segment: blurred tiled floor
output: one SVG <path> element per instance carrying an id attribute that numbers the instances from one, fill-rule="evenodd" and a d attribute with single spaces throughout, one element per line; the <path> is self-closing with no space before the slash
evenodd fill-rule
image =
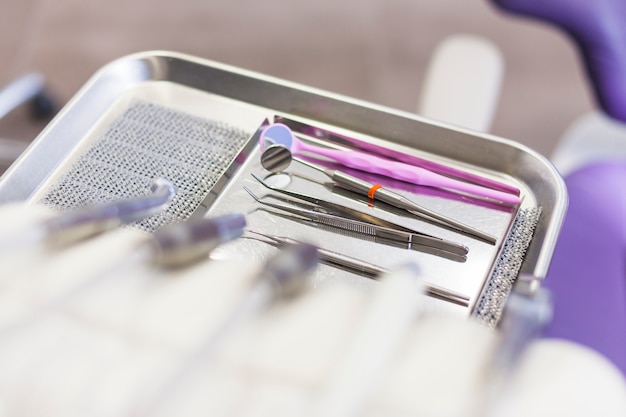
<path id="1" fill-rule="evenodd" d="M 436 44 L 450 34 L 471 33 L 489 38 L 499 46 L 506 60 L 506 75 L 493 133 L 521 142 L 547 155 L 569 123 L 593 107 L 574 48 L 563 35 L 542 25 L 501 15 L 485 0 L 345 0 L 271 0 L 260 2 L 249 0 L 106 0 L 0 0 L 2 11 L 0 15 L 0 83 L 4 84 L 31 70 L 41 71 L 47 78 L 48 88 L 62 104 L 67 101 L 98 68 L 110 61 L 129 53 L 153 49 L 163 49 L 184 52 L 404 110 L 414 111 L 427 63 Z M 24 111 L 17 111 L 0 122 L 0 136 L 33 138 L 42 127 L 43 123 L 32 123 Z"/>

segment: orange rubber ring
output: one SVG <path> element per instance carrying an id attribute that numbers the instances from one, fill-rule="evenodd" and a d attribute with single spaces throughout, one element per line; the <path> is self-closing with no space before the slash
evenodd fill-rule
<path id="1" fill-rule="evenodd" d="M 368 193 L 368 197 L 373 200 L 374 198 L 375 192 L 382 187 L 380 184 L 375 184 L 369 189 Z"/>

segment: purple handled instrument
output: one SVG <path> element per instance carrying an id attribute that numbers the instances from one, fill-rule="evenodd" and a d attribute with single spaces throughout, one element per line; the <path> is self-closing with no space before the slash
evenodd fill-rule
<path id="1" fill-rule="evenodd" d="M 280 144 L 288 148 L 295 155 L 302 155 L 302 153 L 310 153 L 329 158 L 345 166 L 367 172 L 379 174 L 395 179 L 419 185 L 456 190 L 465 193 L 513 205 L 519 204 L 521 199 L 517 195 L 450 178 L 430 171 L 423 168 L 353 150 L 338 150 L 307 144 L 296 137 L 288 126 L 280 123 L 275 123 L 265 128 L 261 133 L 259 141 L 262 149 L 274 144 Z"/>

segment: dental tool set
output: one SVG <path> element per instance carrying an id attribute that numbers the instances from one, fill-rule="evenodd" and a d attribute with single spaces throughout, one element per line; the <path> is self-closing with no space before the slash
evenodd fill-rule
<path id="1" fill-rule="evenodd" d="M 526 276 L 538 283 L 545 278 L 565 213 L 567 194 L 560 175 L 543 156 L 510 140 L 434 122 L 411 114 L 183 54 L 156 51 L 119 58 L 96 73 L 0 179 L 0 415 L 62 417 L 97 415 L 145 417 L 196 416 L 426 416 L 531 415 L 624 415 L 624 396 L 608 362 L 577 345 L 535 338 L 548 318 L 549 298 L 519 290 Z"/>
<path id="2" fill-rule="evenodd" d="M 297 162 L 322 173 L 334 181 L 339 185 L 367 196 L 372 200 L 378 199 L 392 205 L 392 206 L 403 209 L 414 215 L 433 219 L 457 230 L 471 235 L 484 240 L 495 245 L 496 238 L 493 236 L 476 229 L 450 218 L 437 213 L 411 201 L 407 198 L 384 187 L 379 184 L 375 184 L 369 183 L 349 174 L 336 170 L 327 169 L 323 167 L 303 160 L 298 158 L 292 158 Z M 292 159 L 291 155 L 280 155 L 290 153 L 290 149 L 281 144 L 274 143 L 268 146 L 262 155 L 262 165 L 273 167 L 277 160 L 287 161 Z M 274 139 L 268 139 L 263 135 L 275 133 L 268 127 L 261 133 L 260 141 L 263 142 L 277 141 Z M 282 125 L 278 125 L 282 130 L 287 128 Z"/>

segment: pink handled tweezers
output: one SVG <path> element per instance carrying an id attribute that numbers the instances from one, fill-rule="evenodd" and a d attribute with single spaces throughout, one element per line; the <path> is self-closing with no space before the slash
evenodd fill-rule
<path id="1" fill-rule="evenodd" d="M 266 127 L 260 134 L 260 144 L 263 149 L 273 144 L 280 144 L 289 149 L 294 155 L 299 156 L 304 152 L 320 155 L 333 160 L 345 166 L 367 172 L 383 175 L 387 177 L 419 185 L 456 190 L 465 193 L 509 204 L 515 205 L 521 203 L 518 195 L 461 181 L 435 173 L 426 169 L 401 162 L 387 159 L 354 150 L 339 150 L 316 146 L 307 144 L 295 137 L 289 127 L 279 122 Z"/>

